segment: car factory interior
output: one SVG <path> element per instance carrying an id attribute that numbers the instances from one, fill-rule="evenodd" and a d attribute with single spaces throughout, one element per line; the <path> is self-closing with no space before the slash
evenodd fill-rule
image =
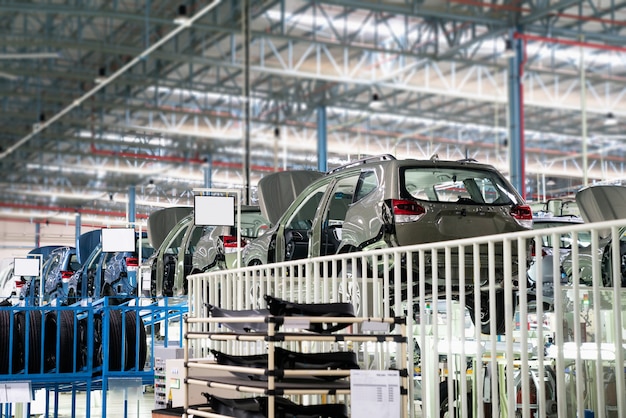
<path id="1" fill-rule="evenodd" d="M 533 418 L 626 418 L 626 0 L 0 0 L 0 417 L 51 417 L 436 418 L 440 417 Z"/>

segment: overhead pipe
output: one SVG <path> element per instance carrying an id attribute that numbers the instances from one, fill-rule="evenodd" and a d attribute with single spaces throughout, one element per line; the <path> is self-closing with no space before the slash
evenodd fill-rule
<path id="1" fill-rule="evenodd" d="M 37 225 L 40 222 L 34 222 L 32 220 L 23 218 L 15 218 L 4 216 L 0 216 L 0 221 L 4 222 L 19 223 L 24 223 L 33 224 Z M 75 225 L 75 223 L 70 221 L 58 221 L 50 220 L 52 221 L 47 221 L 47 225 L 70 226 Z M 105 223 L 101 224 L 89 224 L 81 223 L 81 227 L 96 229 L 103 228 Z"/>
<path id="2" fill-rule="evenodd" d="M 582 47 L 609 51 L 622 52 L 626 52 L 626 47 L 590 42 L 579 40 L 574 40 L 542 36 L 516 32 L 513 35 L 514 39 L 521 39 L 525 41 L 532 41 L 554 43 L 576 47 Z"/>
<path id="3" fill-rule="evenodd" d="M 93 215 L 117 217 L 122 218 L 126 217 L 126 212 L 116 211 L 107 211 L 92 209 L 78 208 L 55 206 L 43 206 L 31 204 L 10 203 L 6 202 L 0 202 L 0 207 L 16 209 L 22 209 L 46 211 L 63 212 L 68 212 Z M 147 219 L 149 215 L 137 214 L 137 218 Z"/>
<path id="4" fill-rule="evenodd" d="M 171 156 L 156 155 L 144 153 L 125 152 L 110 150 L 105 150 L 96 148 L 95 144 L 91 144 L 90 151 L 92 155 L 101 156 L 121 157 L 130 159 L 145 160 L 159 161 L 175 163 L 186 163 L 199 165 L 203 165 L 207 163 L 207 158 L 202 158 Z M 236 162 L 212 161 L 211 166 L 221 168 L 242 169 L 242 163 Z M 270 166 L 250 165 L 251 170 L 265 172 L 273 172 L 274 168 Z"/>
<path id="5" fill-rule="evenodd" d="M 452 3 L 462 4 L 477 7 L 483 7 L 498 11 L 514 12 L 519 13 L 533 13 L 532 9 L 526 7 L 522 7 L 505 4 L 496 4 L 472 0 L 448 0 Z M 593 16 L 582 16 L 570 13 L 548 11 L 544 12 L 546 16 L 555 16 L 563 18 L 586 22 L 594 22 L 603 24 L 607 24 L 619 26 L 626 26 L 626 22 L 613 19 L 609 19 Z"/>

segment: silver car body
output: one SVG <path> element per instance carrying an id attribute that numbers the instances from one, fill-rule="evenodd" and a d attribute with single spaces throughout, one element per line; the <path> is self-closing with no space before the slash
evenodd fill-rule
<path id="1" fill-rule="evenodd" d="M 237 247 L 235 227 L 221 226 L 207 226 L 195 225 L 194 221 L 193 208 L 168 208 L 152 214 L 148 221 L 150 242 L 160 246 L 141 267 L 144 283 L 149 274 L 150 289 L 144 284 L 144 294 L 151 296 L 181 296 L 187 293 L 186 277 L 190 274 L 225 268 L 230 265 L 236 249 L 244 247 L 249 240 L 256 237 L 268 228 L 268 223 L 262 216 L 259 208 L 255 206 L 241 206 L 241 232 L 242 242 Z M 167 227 L 167 234 L 162 233 Z"/>
<path id="2" fill-rule="evenodd" d="M 300 194 L 266 234 L 250 243 L 243 252 L 244 265 L 263 264 L 331 254 L 400 246 L 526 230 L 532 228 L 532 215 L 528 206 L 505 178 L 494 167 L 467 161 L 411 160 L 397 160 L 388 155 L 374 159 L 364 160 L 330 172 L 312 184 Z M 524 215 L 516 218 L 515 211 L 522 211 Z M 259 184 L 259 196 L 264 193 Z"/>
<path id="3" fill-rule="evenodd" d="M 626 187 L 618 185 L 610 185 L 598 184 L 581 189 L 576 195 L 576 201 L 585 222 L 599 222 L 626 219 Z M 599 232 L 598 252 L 593 254 L 591 245 L 580 251 L 578 262 L 580 283 L 585 284 L 592 284 L 592 266 L 595 261 L 600 260 L 603 282 L 604 286 L 612 286 L 611 254 L 610 247 L 611 235 L 609 229 Z M 626 240 L 624 227 L 619 233 L 621 242 L 620 246 L 622 275 L 622 286 L 626 286 L 626 275 L 622 272 L 626 272 Z M 572 275 L 572 260 L 568 257 L 563 262 L 563 266 L 570 279 Z"/>

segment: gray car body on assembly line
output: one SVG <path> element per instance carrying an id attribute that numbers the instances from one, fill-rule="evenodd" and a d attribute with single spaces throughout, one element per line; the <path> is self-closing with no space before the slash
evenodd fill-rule
<path id="1" fill-rule="evenodd" d="M 262 236 L 250 242 L 243 252 L 243 265 L 257 265 L 312 257 L 473 237 L 532 229 L 532 213 L 530 208 L 509 182 L 494 167 L 470 161 L 441 161 L 436 158 L 428 160 L 398 160 L 388 154 L 353 162 L 329 172 L 306 188 L 273 223 L 273 227 Z M 439 268 L 439 278 L 445 278 L 444 257 L 439 257 L 439 264 L 433 267 L 430 259 L 426 260 L 426 269 Z M 481 279 L 486 283 L 488 259 L 486 247 L 480 254 L 485 273 Z M 472 276 L 471 256 L 467 256 L 465 270 Z M 503 268 L 496 272 L 498 283 L 504 282 Z M 259 182 L 259 199 L 264 200 L 263 182 Z M 466 286 L 466 293 L 474 292 L 472 284 Z M 486 318 L 489 313 L 481 311 L 481 318 Z M 452 271 L 459 272 L 458 266 L 453 266 Z M 453 283 L 458 283 L 458 277 L 452 277 Z M 501 252 L 495 256 L 501 262 Z"/>
<path id="2" fill-rule="evenodd" d="M 237 247 L 237 227 L 196 225 L 192 207 L 175 207 L 159 210 L 150 215 L 148 222 L 148 236 L 151 244 L 157 249 L 141 268 L 144 295 L 153 297 L 162 296 L 181 296 L 187 294 L 187 284 L 186 279 L 188 275 L 208 271 L 228 268 L 233 265 L 237 250 L 245 247 L 248 241 L 263 233 L 269 226 L 258 207 L 243 205 L 238 215 L 241 226 L 240 243 Z"/>

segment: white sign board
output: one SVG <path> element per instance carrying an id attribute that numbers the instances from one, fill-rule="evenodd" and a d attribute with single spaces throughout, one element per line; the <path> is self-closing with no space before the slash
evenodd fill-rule
<path id="1" fill-rule="evenodd" d="M 401 417 L 400 376 L 398 370 L 358 370 L 350 370 L 351 412 L 351 418 L 397 418 Z"/>
<path id="2" fill-rule="evenodd" d="M 16 382 L 6 382 L 0 383 L 0 404 L 9 403 L 28 403 L 34 400 L 30 381 L 18 381 Z"/>
<path id="3" fill-rule="evenodd" d="M 19 276 L 31 276 L 36 277 L 40 276 L 41 260 L 38 256 L 37 258 L 14 258 L 14 275 Z"/>
<path id="4" fill-rule="evenodd" d="M 231 196 L 195 196 L 194 203 L 194 221 L 196 225 L 207 226 L 235 226 L 235 198 Z"/>
<path id="5" fill-rule="evenodd" d="M 133 252 L 136 250 L 135 245 L 135 232 L 133 228 L 104 228 L 102 231 L 102 252 Z"/>

